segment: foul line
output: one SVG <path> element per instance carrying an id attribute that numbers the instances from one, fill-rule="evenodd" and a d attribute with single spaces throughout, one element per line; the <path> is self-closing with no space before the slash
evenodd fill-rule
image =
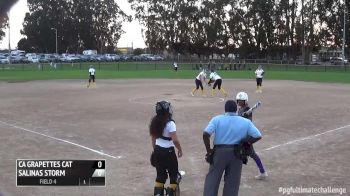
<path id="1" fill-rule="evenodd" d="M 58 138 L 48 135 L 38 132 L 21 127 L 17 126 L 18 125 L 11 124 L 1 121 L 0 122 L 1 123 L 10 127 L 11 127 L 25 131 L 39 135 L 53 139 L 59 141 L 73 145 L 84 149 L 89 150 L 98 154 L 110 157 L 115 159 L 119 159 L 122 157 L 120 156 L 113 156 L 93 149 L 79 144 L 77 144 L 73 142 Z"/>
<path id="2" fill-rule="evenodd" d="M 262 150 L 259 152 L 265 151 L 269 151 L 276 148 L 292 144 L 305 140 L 312 139 L 322 135 L 337 131 L 345 128 L 350 127 L 350 124 L 348 125 L 334 129 L 330 130 L 320 133 L 313 135 L 312 135 L 298 139 L 294 140 L 284 143 L 273 146 Z"/>

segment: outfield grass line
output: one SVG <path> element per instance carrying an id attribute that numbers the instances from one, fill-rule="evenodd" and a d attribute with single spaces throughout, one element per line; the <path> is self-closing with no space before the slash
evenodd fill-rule
<path id="1" fill-rule="evenodd" d="M 83 145 L 78 144 L 67 140 L 62 139 L 48 135 L 38 132 L 25 128 L 12 124 L 6 122 L 0 121 L 0 123 L 1 123 L 10 127 L 18 129 L 35 134 L 39 135 L 55 140 L 70 144 L 78 147 L 81 148 L 91 151 L 100 155 L 106 156 L 111 158 L 118 159 L 123 158 L 120 156 L 115 156 L 90 148 Z"/>
<path id="2" fill-rule="evenodd" d="M 301 141 L 313 139 L 322 135 L 323 135 L 337 131 L 341 130 L 345 128 L 350 127 L 350 123 L 349 125 L 347 125 L 330 130 L 313 135 L 308 136 L 293 140 L 280 144 L 272 146 L 268 148 L 266 148 L 258 152 L 258 153 L 266 151 L 268 151 L 284 146 L 289 145 L 300 142 Z"/>

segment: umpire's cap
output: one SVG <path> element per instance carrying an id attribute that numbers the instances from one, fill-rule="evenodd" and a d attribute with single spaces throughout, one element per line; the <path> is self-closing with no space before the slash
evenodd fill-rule
<path id="1" fill-rule="evenodd" d="M 225 104 L 225 112 L 236 112 L 237 110 L 237 106 L 235 101 L 233 100 L 227 100 Z"/>

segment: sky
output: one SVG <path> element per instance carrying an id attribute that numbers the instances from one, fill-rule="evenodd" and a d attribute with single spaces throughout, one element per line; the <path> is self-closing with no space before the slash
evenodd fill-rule
<path id="1" fill-rule="evenodd" d="M 11 27 L 10 29 L 11 49 L 15 49 L 19 40 L 23 37 L 20 32 L 25 15 L 25 13 L 29 11 L 27 5 L 27 0 L 19 0 L 12 8 L 10 12 L 10 21 Z M 121 37 L 118 43 L 118 47 L 131 47 L 133 43 L 133 48 L 144 48 L 145 44 L 143 39 L 141 35 L 141 27 L 137 21 L 132 21 L 131 23 L 127 22 L 123 23 L 123 29 L 125 32 Z M 129 3 L 125 0 L 115 0 L 124 12 L 129 15 L 133 15 L 135 13 L 131 9 Z M 8 49 L 9 45 L 8 29 L 4 29 L 6 35 L 0 42 L 0 49 Z"/>

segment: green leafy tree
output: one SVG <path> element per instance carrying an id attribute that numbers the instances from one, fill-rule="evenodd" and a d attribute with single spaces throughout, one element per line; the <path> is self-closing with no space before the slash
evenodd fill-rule
<path id="1" fill-rule="evenodd" d="M 61 54 L 63 52 L 78 53 L 85 49 L 96 49 L 101 52 L 113 51 L 116 47 L 122 33 L 123 33 L 121 23 L 126 20 L 130 20 L 130 18 L 120 10 L 119 6 L 112 0 L 88 0 L 84 1 L 72 0 L 58 0 L 54 1 L 38 0 L 28 0 L 29 11 L 26 15 L 22 32 L 26 37 L 26 45 L 30 45 L 36 52 L 51 52 L 55 51 L 55 29 L 57 29 L 58 45 L 58 49 Z"/>

